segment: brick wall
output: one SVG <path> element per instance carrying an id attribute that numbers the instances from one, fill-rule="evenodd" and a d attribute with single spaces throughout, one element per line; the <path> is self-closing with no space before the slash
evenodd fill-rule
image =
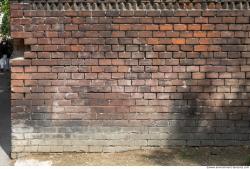
<path id="1" fill-rule="evenodd" d="M 12 154 L 28 152 L 107 152 L 160 147 L 185 146 L 212 146 L 249 145 L 250 129 L 250 46 L 249 19 L 250 13 L 248 1 L 208 2 L 179 3 L 173 2 L 94 2 L 87 3 L 82 1 L 75 2 L 61 1 L 32 1 L 18 2 L 12 1 L 11 8 L 11 22 L 12 38 L 17 39 L 23 39 L 25 46 L 24 59 L 13 60 L 11 80 L 12 96 Z"/>

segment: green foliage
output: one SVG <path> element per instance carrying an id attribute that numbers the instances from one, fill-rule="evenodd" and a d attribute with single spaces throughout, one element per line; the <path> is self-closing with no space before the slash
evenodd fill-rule
<path id="1" fill-rule="evenodd" d="M 248 156 L 244 165 L 249 166 L 250 166 L 250 156 Z"/>
<path id="2" fill-rule="evenodd" d="M 10 30 L 9 19 L 9 15 L 8 14 L 4 14 L 2 21 L 1 30 L 2 35 L 6 36 L 10 35 Z"/>
<path id="3" fill-rule="evenodd" d="M 2 3 L 1 7 L 2 5 L 2 10 L 4 13 L 8 13 L 9 11 L 9 0 L 1 0 L 1 5 Z"/>
<path id="4" fill-rule="evenodd" d="M 6 37 L 7 36 L 11 35 L 10 34 L 10 22 L 9 18 L 10 16 L 9 12 L 10 14 L 9 9 L 9 0 L 1 0 L 1 11 L 2 11 L 4 15 L 2 21 L 1 30 L 1 34 Z"/>

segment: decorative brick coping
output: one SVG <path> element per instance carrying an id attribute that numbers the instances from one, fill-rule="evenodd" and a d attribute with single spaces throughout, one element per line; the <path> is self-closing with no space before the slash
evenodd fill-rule
<path id="1" fill-rule="evenodd" d="M 90 11 L 95 11 L 118 10 L 239 10 L 250 9 L 249 5 L 250 1 L 248 0 L 238 0 L 216 1 L 159 1 L 138 1 L 134 0 L 130 1 L 110 1 L 89 0 L 85 1 L 81 0 L 75 1 L 66 0 L 60 1 L 55 1 L 51 0 L 47 1 L 37 0 L 39 1 L 23 1 L 23 3 L 26 3 L 28 8 L 34 10 L 51 10 L 55 11 L 59 10 L 62 11 L 66 10 L 85 11 L 83 10 Z"/>

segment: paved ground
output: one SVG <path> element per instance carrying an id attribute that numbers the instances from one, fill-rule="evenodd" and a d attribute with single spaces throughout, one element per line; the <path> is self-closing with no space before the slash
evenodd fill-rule
<path id="1" fill-rule="evenodd" d="M 6 73 L 0 72 L 0 166 L 7 165 L 9 165 L 10 161 L 9 158 L 11 143 L 10 145 L 11 140 L 10 139 L 11 128 L 10 121 L 11 123 L 10 112 L 10 89 L 9 85 L 10 83 L 9 81 L 10 77 L 10 73 Z"/>
<path id="2" fill-rule="evenodd" d="M 67 166 L 156 166 L 208 166 L 235 166 L 250 165 L 250 149 L 247 147 L 220 147 L 222 148 L 214 147 L 210 147 L 196 148 L 194 147 L 184 148 L 180 148 L 170 149 L 148 150 L 143 150 L 131 151 L 119 153 L 61 153 L 55 154 L 51 153 L 41 154 L 32 154 L 26 157 L 18 159 L 15 163 L 15 161 L 12 162 L 17 166 L 36 165 L 40 165 Z"/>

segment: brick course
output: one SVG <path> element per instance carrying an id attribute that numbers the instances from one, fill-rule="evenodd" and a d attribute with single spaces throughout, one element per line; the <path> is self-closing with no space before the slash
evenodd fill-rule
<path id="1" fill-rule="evenodd" d="M 158 147 L 185 146 L 228 146 L 249 145 L 250 93 L 250 45 L 249 1 L 212 2 L 161 3 L 155 2 L 151 3 L 121 2 L 111 3 L 107 2 L 99 3 L 91 2 L 87 3 L 67 1 L 32 1 L 24 3 L 11 1 L 11 34 L 14 39 L 23 39 L 27 47 L 23 60 L 13 60 L 11 65 L 12 113 L 12 153 L 37 152 L 109 152 Z"/>

